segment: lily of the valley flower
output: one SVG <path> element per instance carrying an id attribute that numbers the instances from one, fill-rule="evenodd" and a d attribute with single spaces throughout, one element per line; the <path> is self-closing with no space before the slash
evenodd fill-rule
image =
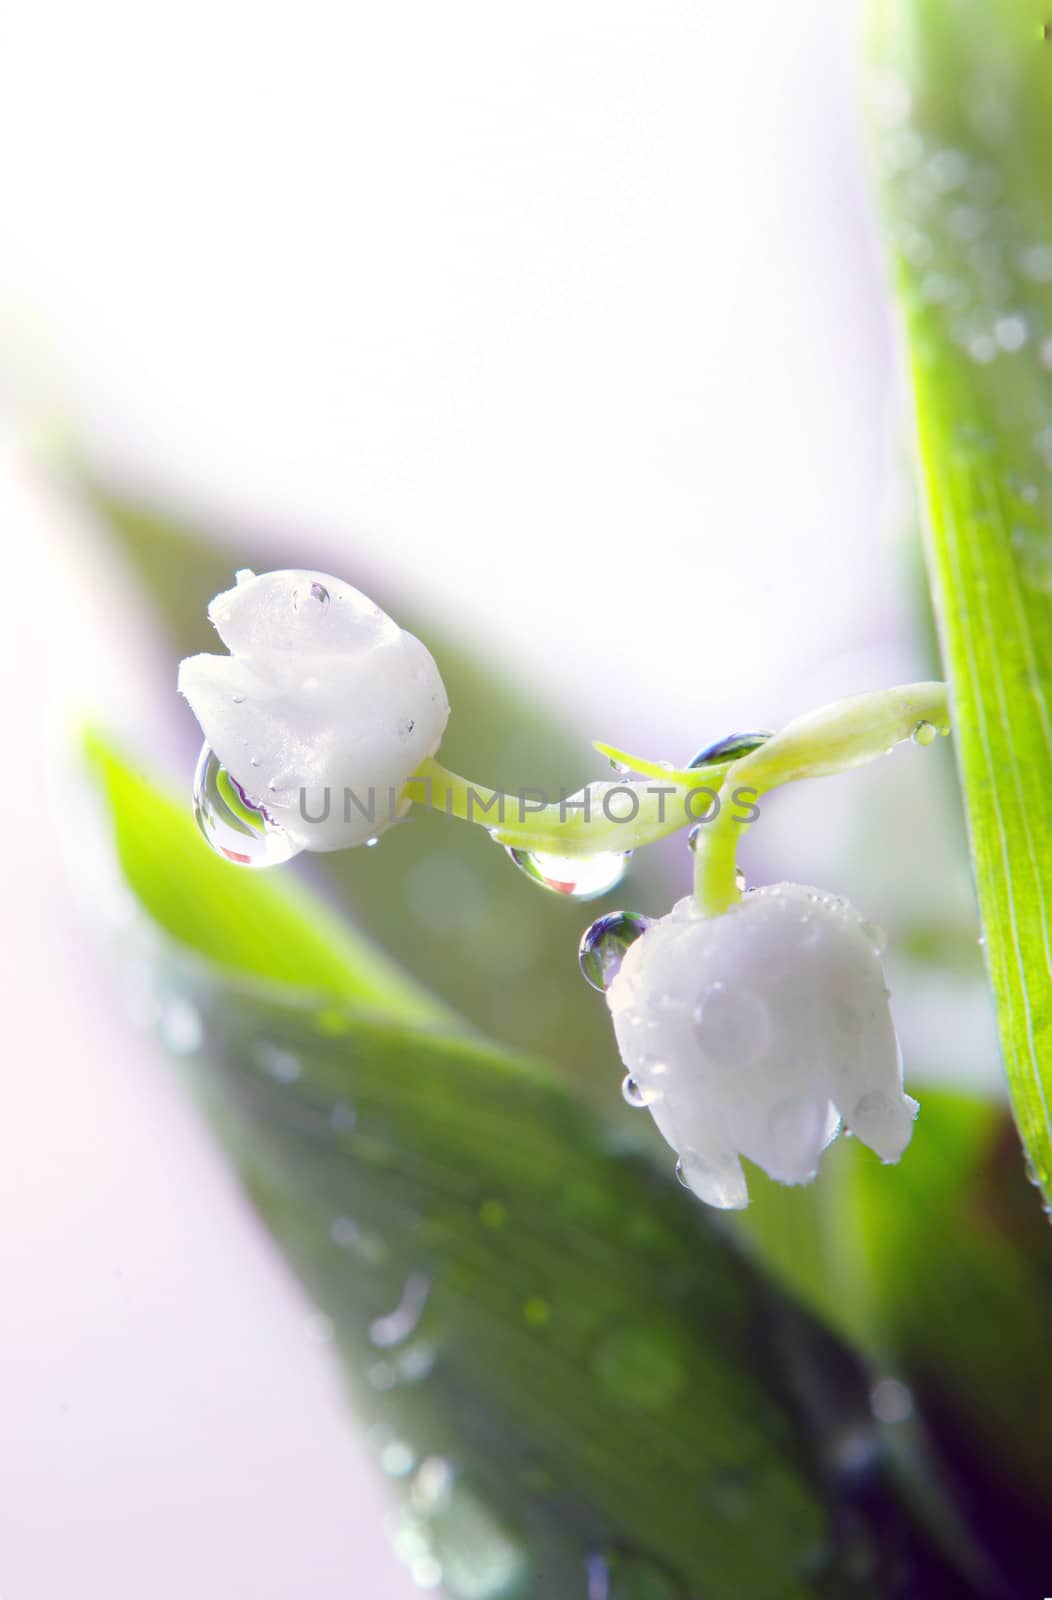
<path id="1" fill-rule="evenodd" d="M 887 1162 L 897 1162 L 911 1137 L 917 1105 L 902 1089 L 901 1062 L 880 955 L 879 934 L 845 901 L 799 885 L 784 883 L 752 891 L 720 916 L 704 916 L 692 898 L 682 900 L 630 947 L 606 995 L 620 1051 L 638 1103 L 647 1105 L 662 1134 L 679 1156 L 682 1179 L 703 1201 L 726 1209 L 746 1206 L 749 1196 L 739 1156 L 744 1155 L 782 1183 L 803 1184 L 814 1178 L 821 1152 L 843 1124 Z"/>
<path id="2" fill-rule="evenodd" d="M 415 769 L 438 749 L 450 710 L 438 667 L 426 648 L 356 589 L 334 577 L 312 571 L 288 570 L 262 574 L 239 573 L 237 586 L 214 597 L 208 613 L 230 655 L 201 654 L 182 661 L 178 685 L 200 723 L 207 743 L 245 796 L 285 830 L 297 848 L 327 851 L 358 844 L 383 832 L 409 805 L 400 796 Z"/>

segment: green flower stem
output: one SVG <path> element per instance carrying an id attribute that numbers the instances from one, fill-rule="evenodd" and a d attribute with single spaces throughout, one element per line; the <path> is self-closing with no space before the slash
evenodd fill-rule
<path id="1" fill-rule="evenodd" d="M 633 850 L 690 826 L 712 809 L 712 795 L 730 790 L 747 790 L 747 803 L 781 783 L 843 771 L 881 754 L 925 724 L 948 733 L 947 689 L 940 683 L 921 683 L 851 697 L 796 719 L 758 748 L 732 762 L 716 762 L 704 767 L 678 769 L 630 755 L 605 744 L 596 747 L 648 781 L 593 782 L 568 801 L 543 804 L 537 791 L 508 794 L 465 779 L 430 757 L 407 783 L 405 794 L 411 801 L 483 827 L 502 845 L 566 856 Z M 737 841 L 746 822 L 741 807 L 723 802 L 697 838 L 695 885 L 699 903 L 708 914 L 717 914 L 736 900 L 735 863 Z"/>
<path id="2" fill-rule="evenodd" d="M 411 801 L 485 827 L 496 841 L 511 847 L 567 856 L 633 850 L 681 830 L 704 813 L 731 764 L 724 762 L 686 772 L 669 771 L 648 763 L 659 776 L 649 777 L 646 784 L 631 784 L 626 781 L 594 782 L 565 802 L 541 804 L 537 791 L 523 790 L 521 795 L 498 792 L 459 776 L 431 757 L 423 763 L 405 789 Z M 587 813 L 582 807 L 587 793 Z"/>
<path id="3" fill-rule="evenodd" d="M 848 697 L 794 720 L 766 743 L 733 763 L 735 790 L 750 790 L 750 802 L 783 783 L 841 772 L 867 762 L 921 731 L 921 743 L 950 732 L 947 686 L 939 682 L 924 682 Z M 718 815 L 696 837 L 694 892 L 699 906 L 706 915 L 720 915 L 741 897 L 737 882 L 736 851 L 742 832 L 749 824 L 740 809 L 721 805 Z"/>

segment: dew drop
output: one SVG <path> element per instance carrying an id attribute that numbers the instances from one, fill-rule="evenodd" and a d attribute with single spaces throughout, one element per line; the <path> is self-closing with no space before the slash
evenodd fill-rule
<path id="1" fill-rule="evenodd" d="M 689 1190 L 690 1186 L 689 1180 L 686 1173 L 682 1159 L 677 1159 L 674 1170 L 676 1179 L 680 1185 Z"/>
<path id="2" fill-rule="evenodd" d="M 630 852 L 602 852 L 591 855 L 566 856 L 530 851 L 514 847 L 505 847 L 510 858 L 529 879 L 552 892 L 582 900 L 596 898 L 612 890 L 622 879 Z"/>
<path id="3" fill-rule="evenodd" d="M 911 737 L 913 743 L 919 746 L 927 746 L 933 743 L 939 735 L 936 725 L 924 719 L 918 721 L 912 732 Z"/>
<path id="4" fill-rule="evenodd" d="M 599 918 L 587 928 L 580 942 L 578 955 L 581 972 L 590 985 L 601 992 L 609 988 L 619 972 L 626 952 L 648 929 L 651 921 L 643 915 L 622 911 L 613 911 Z"/>
<path id="5" fill-rule="evenodd" d="M 909 1420 L 914 1410 L 913 1396 L 908 1386 L 900 1380 L 892 1377 L 885 1377 L 875 1383 L 870 1392 L 870 1403 L 873 1414 L 876 1420 L 885 1424 L 897 1424 Z"/>
<path id="6" fill-rule="evenodd" d="M 749 733 L 737 733 L 725 736 L 700 750 L 688 764 L 688 769 L 694 769 L 718 762 L 735 761 L 761 746 L 772 737 L 771 731 L 758 731 Z"/>
<path id="7" fill-rule="evenodd" d="M 380 841 L 379 836 L 372 836 L 365 841 L 366 848 L 374 848 L 379 845 Z"/>
<path id="8" fill-rule="evenodd" d="M 310 599 L 325 608 L 330 602 L 330 596 L 329 592 L 325 586 L 318 582 L 312 582 L 310 589 Z"/>
<path id="9" fill-rule="evenodd" d="M 302 1065 L 298 1057 L 292 1052 L 275 1045 L 269 1040 L 259 1040 L 253 1048 L 253 1058 L 257 1066 L 277 1082 L 291 1085 L 301 1077 Z"/>
<path id="10" fill-rule="evenodd" d="M 385 1349 L 396 1347 L 404 1342 L 417 1328 L 430 1292 L 430 1281 L 426 1274 L 417 1272 L 410 1275 L 406 1282 L 399 1304 L 394 1310 L 376 1319 L 370 1326 L 370 1339 L 374 1346 Z"/>
<path id="11" fill-rule="evenodd" d="M 238 865 L 257 868 L 277 865 L 289 860 L 300 848 L 260 804 L 249 798 L 235 778 L 222 765 L 206 743 L 202 748 L 194 776 L 193 801 L 195 818 L 205 840 L 217 854 Z"/>
<path id="12" fill-rule="evenodd" d="M 647 1098 L 645 1092 L 631 1075 L 626 1075 L 622 1082 L 621 1089 L 622 1097 L 628 1105 L 635 1109 L 645 1108 L 647 1104 Z"/>

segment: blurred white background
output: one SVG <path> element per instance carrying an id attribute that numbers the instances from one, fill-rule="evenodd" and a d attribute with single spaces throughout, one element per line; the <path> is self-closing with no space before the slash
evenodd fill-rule
<path id="1" fill-rule="evenodd" d="M 105 461 L 141 485 L 208 510 L 351 541 L 456 617 L 499 658 L 555 685 L 595 734 L 677 757 L 732 724 L 769 726 L 812 701 L 913 671 L 898 561 L 888 537 L 890 345 L 862 166 L 854 6 L 835 0 L 732 6 L 569 0 L 517 8 L 475 3 L 322 6 L 70 4 L 41 0 L 9 9 L 0 31 L 0 159 L 6 240 L 0 256 L 0 377 L 5 435 L 0 506 L 10 566 L 0 599 L 10 777 L 5 786 L 5 1115 L 0 1126 L 3 1280 L 0 1597 L 401 1597 L 411 1586 L 382 1541 L 380 1493 L 340 1409 L 336 1374 L 307 1336 L 308 1315 L 177 1088 L 128 1026 L 70 908 L 42 797 L 40 742 L 49 694 L 103 702 L 153 734 L 172 705 L 123 576 L 85 558 L 19 450 L 25 402 L 65 409 Z"/>

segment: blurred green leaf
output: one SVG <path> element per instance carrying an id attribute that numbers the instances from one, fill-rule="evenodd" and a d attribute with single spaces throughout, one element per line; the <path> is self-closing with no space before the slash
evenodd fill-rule
<path id="1" fill-rule="evenodd" d="M 1047 14 L 1031 0 L 898 0 L 874 8 L 877 65 L 874 87 L 878 155 L 899 300 L 907 336 L 928 529 L 928 554 L 941 642 L 953 692 L 955 736 L 1005 1060 L 1020 1132 L 1047 1194 L 1052 1194 L 1052 838 L 1047 825 L 1047 799 L 1052 772 L 1052 358 L 1052 206 L 1044 158 L 1052 144 L 1052 45 L 1044 36 Z"/>
<path id="2" fill-rule="evenodd" d="M 852 1161 L 840 1194 L 857 1221 L 858 1253 L 842 1260 L 841 1282 L 857 1336 L 912 1385 L 957 1477 L 971 1480 L 969 1515 L 973 1522 L 999 1520 L 1008 1511 L 1029 1523 L 1030 1552 L 1047 1556 L 1047 1508 L 1052 1499 L 1052 1393 L 1048 1378 L 1049 1339 L 1052 1328 L 1052 1235 L 1020 1168 L 1007 1114 L 997 1105 L 953 1094 L 929 1092 L 924 1100 L 922 1132 L 891 1182 L 887 1172 L 865 1160 Z M 1040 1570 L 1031 1566 L 1028 1579 L 1036 1585 Z M 1026 1538 L 1021 1528 L 1016 1539 L 1022 1551 Z"/>
<path id="3" fill-rule="evenodd" d="M 315 1301 L 314 1332 L 334 1339 L 344 1359 L 381 1468 L 403 1492 L 396 1544 L 418 1576 L 466 1600 L 548 1594 L 554 1599 L 689 1600 L 712 1594 L 786 1600 L 798 1597 L 968 1595 L 978 1591 L 946 1569 L 881 1476 L 861 1373 L 848 1353 L 763 1280 L 689 1196 L 623 1144 L 548 1070 L 469 1037 L 390 1020 L 343 1001 L 359 954 L 348 941 L 339 948 L 338 995 L 323 996 L 302 928 L 316 913 L 299 897 L 285 909 L 286 878 L 253 907 L 252 930 L 265 915 L 273 951 L 301 949 L 295 967 L 273 954 L 257 962 L 242 931 L 238 961 L 220 968 L 200 959 L 214 944 L 218 862 L 193 894 L 181 882 L 194 825 L 95 737 L 90 766 L 111 810 L 122 861 L 140 901 L 172 936 L 156 949 L 160 1010 L 183 1007 L 182 1057 L 203 1104 L 234 1155 L 252 1196 Z M 234 875 L 233 902 L 247 905 L 257 878 Z M 306 982 L 312 993 L 260 984 L 262 973 Z M 371 974 L 361 991 L 385 1004 L 383 985 Z"/>
<path id="4" fill-rule="evenodd" d="M 300 860 L 284 872 L 304 870 L 339 899 L 371 936 L 460 1013 L 491 1035 L 572 1067 L 576 1077 L 609 1092 L 620 1075 L 602 1004 L 584 987 L 577 970 L 575 946 L 592 918 L 615 903 L 646 911 L 664 911 L 673 896 L 652 850 L 634 860 L 624 886 L 589 906 L 567 901 L 530 885 L 483 832 L 418 809 L 374 850 L 360 849 Z M 443 619 L 423 614 L 363 565 L 359 539 L 338 557 L 298 535 L 266 559 L 273 565 L 339 567 L 339 576 L 359 586 L 427 644 L 438 661 L 454 709 L 441 754 L 447 765 L 485 783 L 511 790 L 526 785 L 571 792 L 599 771 L 588 737 L 570 733 L 559 707 L 535 703 L 511 684 L 498 661 L 475 659 L 463 637 L 451 638 Z M 260 544 L 246 531 L 214 535 L 87 473 L 75 479 L 75 489 L 132 566 L 168 635 L 172 665 L 171 717 L 186 727 L 189 790 L 191 749 L 199 736 L 191 714 L 175 695 L 175 664 L 185 654 L 220 648 L 205 613 L 213 594 L 230 585 L 235 568 L 260 566 Z"/>
<path id="5" fill-rule="evenodd" d="M 1048 1380 L 1049 1333 L 1052 1328 L 1052 1235 L 1021 1169 L 1009 1118 L 1001 1104 L 927 1087 L 914 1142 L 897 1168 L 884 1167 L 856 1142 L 841 1139 L 824 1157 L 820 1184 L 790 1191 L 750 1172 L 752 1206 L 734 1223 L 753 1256 L 832 1329 L 867 1354 L 875 1369 L 910 1385 L 942 1487 L 960 1505 L 974 1534 L 997 1554 L 1014 1581 L 1014 1593 L 1037 1592 L 1047 1557 L 1047 1508 L 1052 1498 L 1052 1392 Z"/>

